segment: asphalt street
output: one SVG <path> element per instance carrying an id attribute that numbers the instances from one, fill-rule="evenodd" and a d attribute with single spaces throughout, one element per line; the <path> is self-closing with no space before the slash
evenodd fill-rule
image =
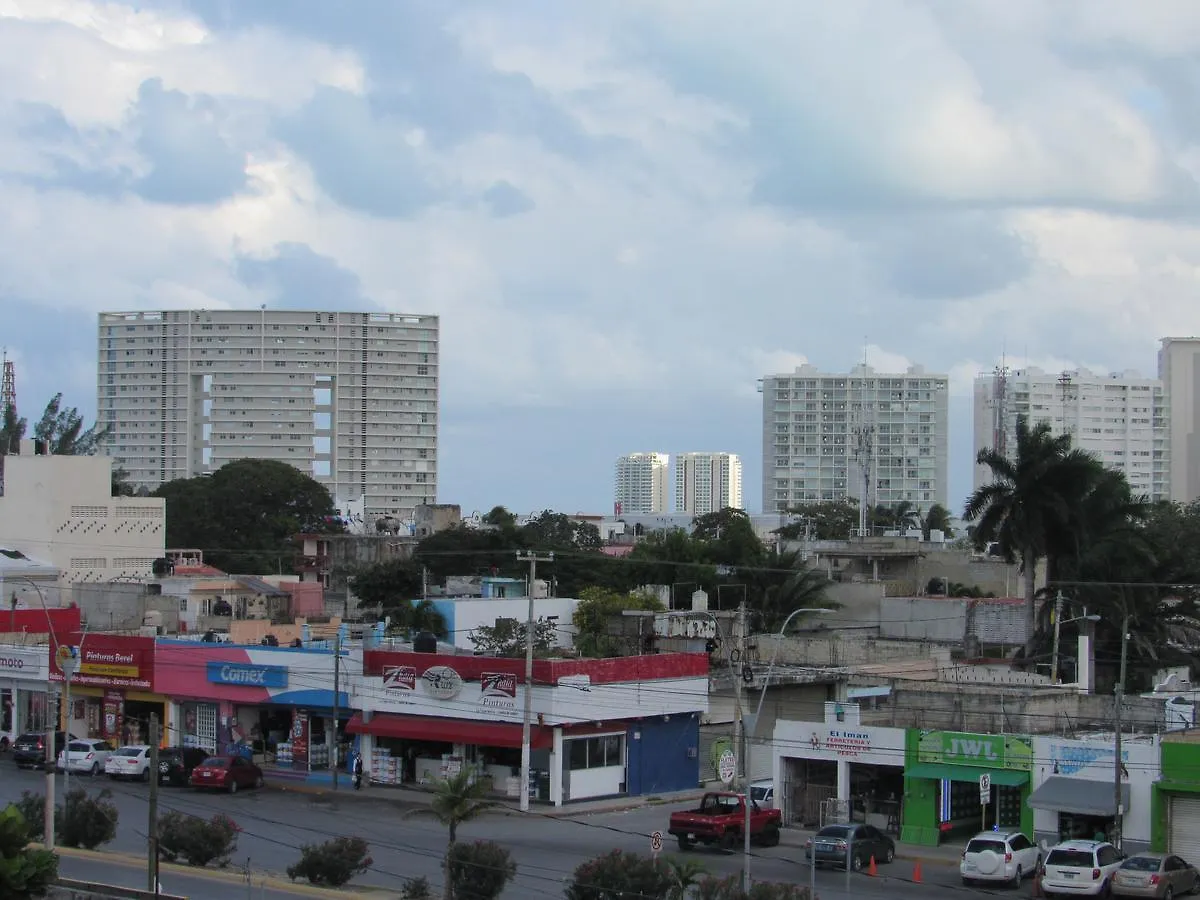
<path id="1" fill-rule="evenodd" d="M 446 842 L 446 829 L 428 815 L 425 804 L 352 796 L 329 799 L 305 794 L 267 790 L 234 794 L 201 794 L 185 789 L 164 787 L 160 792 L 160 814 L 174 809 L 207 818 L 219 812 L 230 814 L 242 829 L 232 866 L 249 869 L 255 876 L 279 876 L 298 859 L 300 847 L 338 836 L 362 836 L 370 842 L 375 865 L 354 884 L 398 891 L 406 879 L 424 875 L 438 889 L 441 885 L 440 861 Z M 508 894 L 514 897 L 562 897 L 562 885 L 579 863 L 614 848 L 649 853 L 650 833 L 665 829 L 671 805 L 650 805 L 626 811 L 561 818 L 501 809 L 460 827 L 459 840 L 496 840 L 511 850 L 519 872 Z M 912 884 L 913 862 L 901 860 L 880 868 L 877 878 L 853 873 L 847 893 L 844 872 L 827 870 L 817 872 L 818 895 L 824 900 L 848 898 L 965 898 L 989 896 L 1030 897 L 1028 883 L 1019 890 L 962 887 L 955 866 L 931 863 L 923 866 L 923 883 Z M 72 781 L 92 789 L 112 788 L 120 820 L 117 837 L 103 850 L 145 857 L 149 786 L 75 776 Z M 785 842 L 776 848 L 754 850 L 751 873 L 756 880 L 808 883 L 809 873 L 801 851 Z M 24 789 L 44 794 L 45 778 L 43 773 L 17 769 L 8 760 L 0 760 L 0 803 L 18 799 Z M 699 849 L 687 855 L 716 875 L 741 872 L 742 855 Z"/>
<path id="2" fill-rule="evenodd" d="M 198 900 L 296 900 L 301 894 L 278 890 L 264 885 L 261 879 L 238 882 L 183 875 L 170 871 L 163 871 L 159 880 L 161 893 Z M 98 860 L 73 858 L 65 855 L 60 857 L 59 872 L 62 877 L 141 889 L 147 888 L 147 876 L 144 868 L 118 859 Z"/>

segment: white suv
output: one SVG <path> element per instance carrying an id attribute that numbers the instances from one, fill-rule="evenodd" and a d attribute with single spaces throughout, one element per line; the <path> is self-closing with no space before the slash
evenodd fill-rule
<path id="1" fill-rule="evenodd" d="M 1021 880 L 1035 874 L 1041 862 L 1041 849 L 1021 832 L 983 832 L 971 839 L 961 857 L 960 872 L 964 886 L 977 882 L 1009 882 L 1014 888 L 1019 887 Z"/>
<path id="2" fill-rule="evenodd" d="M 1106 842 L 1078 840 L 1072 840 L 1058 844 L 1048 851 L 1043 868 L 1041 887 L 1046 897 L 1081 895 L 1095 896 L 1108 894 L 1113 876 L 1125 858 L 1115 847 Z"/>

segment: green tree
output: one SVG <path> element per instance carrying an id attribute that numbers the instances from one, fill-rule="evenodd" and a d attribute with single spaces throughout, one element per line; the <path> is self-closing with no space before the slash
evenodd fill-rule
<path id="1" fill-rule="evenodd" d="M 891 505 L 883 504 L 877 505 L 869 510 L 869 525 L 879 528 L 904 531 L 911 528 L 916 529 L 922 526 L 919 510 L 909 501 L 905 500 Z"/>
<path id="2" fill-rule="evenodd" d="M 448 869 L 450 854 L 457 842 L 458 830 L 462 825 L 477 818 L 499 804 L 488 797 L 490 783 L 483 779 L 477 779 L 472 772 L 464 768 L 458 773 L 436 783 L 435 791 L 428 813 L 436 817 L 448 830 L 448 846 L 443 862 L 444 869 Z M 444 900 L 453 900 L 451 879 L 446 876 Z M 422 814 L 425 810 L 419 810 L 414 814 Z"/>
<path id="3" fill-rule="evenodd" d="M 1049 422 L 1041 422 L 1031 428 L 1023 415 L 1017 420 L 1015 454 L 1011 458 L 989 448 L 980 451 L 976 461 L 990 470 L 992 481 L 978 489 L 968 498 L 964 512 L 964 520 L 975 523 L 973 538 L 979 548 L 996 541 L 1003 557 L 1010 562 L 1020 561 L 1023 580 L 1027 627 L 1026 656 L 1032 655 L 1036 631 L 1035 580 L 1037 564 L 1045 558 L 1050 547 L 1063 545 L 1074 521 L 1074 506 L 1080 502 L 1097 476 L 1097 461 L 1087 453 L 1072 449 L 1070 435 L 1053 435 Z"/>
<path id="4" fill-rule="evenodd" d="M 33 432 L 34 439 L 47 442 L 52 455 L 95 455 L 108 434 L 108 429 L 100 427 L 98 423 L 84 430 L 82 416 L 76 407 L 62 408 L 62 393 L 58 393 L 48 403 L 39 421 L 35 424 Z"/>
<path id="5" fill-rule="evenodd" d="M 362 569 L 348 579 L 350 588 L 359 601 L 359 608 L 380 608 L 385 615 L 392 615 L 394 619 L 406 617 L 406 613 L 392 611 L 412 608 L 412 599 L 422 594 L 422 578 L 420 568 L 409 559 L 390 559 Z"/>
<path id="6" fill-rule="evenodd" d="M 624 593 L 599 587 L 589 587 L 579 593 L 579 601 L 572 615 L 572 622 L 576 629 L 575 647 L 581 656 L 593 658 L 607 658 L 621 655 L 624 648 L 620 639 L 610 633 L 610 623 L 625 610 L 660 611 L 665 607 L 655 595 L 643 591 Z"/>
<path id="7" fill-rule="evenodd" d="M 726 508 L 719 511 L 696 517 L 690 539 L 699 544 L 701 557 L 707 562 L 719 567 L 752 567 L 761 565 L 766 557 L 766 547 L 754 529 L 751 518 L 741 509 Z"/>
<path id="8" fill-rule="evenodd" d="M 161 486 L 152 494 L 167 500 L 167 546 L 203 549 L 206 561 L 228 572 L 262 574 L 284 572 L 292 567 L 295 556 L 294 536 L 302 532 L 342 530 L 335 522 L 333 501 L 325 487 L 289 464 L 271 460 L 242 459 L 224 465 L 209 476 L 171 481 Z"/>
<path id="9" fill-rule="evenodd" d="M 527 547 L 540 550 L 597 550 L 601 545 L 599 532 L 595 524 L 575 520 L 562 513 L 546 510 L 531 517 L 521 529 L 523 541 Z"/>
<path id="10" fill-rule="evenodd" d="M 482 517 L 482 523 L 489 525 L 494 526 L 503 530 L 516 530 L 517 517 L 503 506 L 498 505 L 494 507 Z"/>
<path id="11" fill-rule="evenodd" d="M 29 848 L 30 837 L 24 815 L 14 806 L 10 805 L 0 813 L 0 897 L 16 900 L 43 896 L 58 877 L 58 857 L 51 851 Z"/>
<path id="12" fill-rule="evenodd" d="M 25 435 L 27 428 L 27 420 L 19 416 L 15 404 L 6 404 L 0 422 L 0 456 L 19 454 L 20 441 Z"/>
<path id="13" fill-rule="evenodd" d="M 937 530 L 943 532 L 946 539 L 951 540 L 955 537 L 951 524 L 951 512 L 940 504 L 935 503 L 929 508 L 921 525 L 925 539 L 929 539 L 931 531 Z"/>
<path id="14" fill-rule="evenodd" d="M 518 565 L 516 551 L 525 548 L 518 531 L 498 528 L 474 528 L 466 524 L 461 524 L 422 538 L 414 552 L 414 563 L 427 569 L 431 578 L 441 583 L 447 576 L 499 575 L 517 578 L 527 570 Z"/>
<path id="15" fill-rule="evenodd" d="M 526 654 L 527 634 L 527 624 L 514 618 L 498 618 L 493 626 L 479 626 L 470 632 L 469 638 L 478 654 L 505 657 L 522 657 Z M 543 617 L 538 619 L 534 624 L 533 643 L 535 656 L 547 656 L 556 644 L 559 624 Z"/>
<path id="16" fill-rule="evenodd" d="M 60 845 L 91 850 L 112 840 L 116 836 L 118 821 L 118 809 L 112 801 L 112 791 L 106 788 L 92 796 L 85 789 L 76 787 L 64 797 L 64 803 L 57 806 L 55 813 L 55 829 Z"/>
<path id="17" fill-rule="evenodd" d="M 788 616 L 798 609 L 830 608 L 831 602 L 826 598 L 830 582 L 824 573 L 806 563 L 799 552 L 776 552 L 766 560 L 764 570 L 760 573 L 755 597 L 750 608 L 759 614 L 759 628 L 766 632 L 777 632 Z"/>
<path id="18" fill-rule="evenodd" d="M 853 497 L 838 500 L 804 503 L 789 509 L 789 515 L 797 517 L 797 521 L 776 530 L 783 540 L 798 540 L 806 537 L 810 540 L 847 540 L 859 525 L 859 503 Z"/>
<path id="19" fill-rule="evenodd" d="M 811 894 L 808 887 L 789 883 L 755 882 L 748 891 L 743 890 L 740 876 L 732 875 L 721 878 L 713 876 L 709 876 L 698 881 L 694 900 L 816 900 Z"/>
<path id="20" fill-rule="evenodd" d="M 496 900 L 516 874 L 516 865 L 507 849 L 492 841 L 479 841 L 469 844 L 457 843 L 448 850 L 446 858 L 446 877 L 452 896 L 458 900 Z"/>
<path id="21" fill-rule="evenodd" d="M 619 900 L 636 897 L 640 900 L 668 900 L 672 895 L 674 884 L 671 871 L 659 865 L 650 857 L 615 849 L 600 856 L 582 863 L 577 867 L 566 887 L 565 896 L 568 900 Z"/>

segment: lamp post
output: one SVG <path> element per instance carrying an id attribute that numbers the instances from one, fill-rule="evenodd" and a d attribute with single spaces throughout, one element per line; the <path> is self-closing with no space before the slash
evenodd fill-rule
<path id="1" fill-rule="evenodd" d="M 1060 590 L 1055 597 L 1053 641 L 1051 667 L 1051 683 L 1058 684 L 1058 669 L 1061 625 L 1080 621 L 1099 622 L 1101 617 L 1094 614 L 1090 615 L 1086 613 L 1086 607 L 1084 615 L 1063 620 L 1061 615 L 1064 598 Z"/>
<path id="2" fill-rule="evenodd" d="M 1129 621 L 1130 616 L 1126 612 L 1122 621 L 1120 667 L 1119 676 L 1114 689 L 1114 718 L 1115 726 L 1114 749 L 1114 822 L 1111 842 L 1119 851 L 1122 847 L 1123 816 L 1122 777 L 1123 773 L 1122 750 L 1122 711 L 1124 688 L 1126 678 L 1127 648 Z"/>

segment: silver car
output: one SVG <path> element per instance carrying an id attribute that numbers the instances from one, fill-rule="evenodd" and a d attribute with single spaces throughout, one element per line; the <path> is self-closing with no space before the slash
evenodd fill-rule
<path id="1" fill-rule="evenodd" d="M 1153 898 L 1171 898 L 1195 892 L 1200 888 L 1200 872 L 1178 856 L 1147 852 L 1137 854 L 1124 861 L 1113 877 L 1112 888 L 1114 896 Z"/>

